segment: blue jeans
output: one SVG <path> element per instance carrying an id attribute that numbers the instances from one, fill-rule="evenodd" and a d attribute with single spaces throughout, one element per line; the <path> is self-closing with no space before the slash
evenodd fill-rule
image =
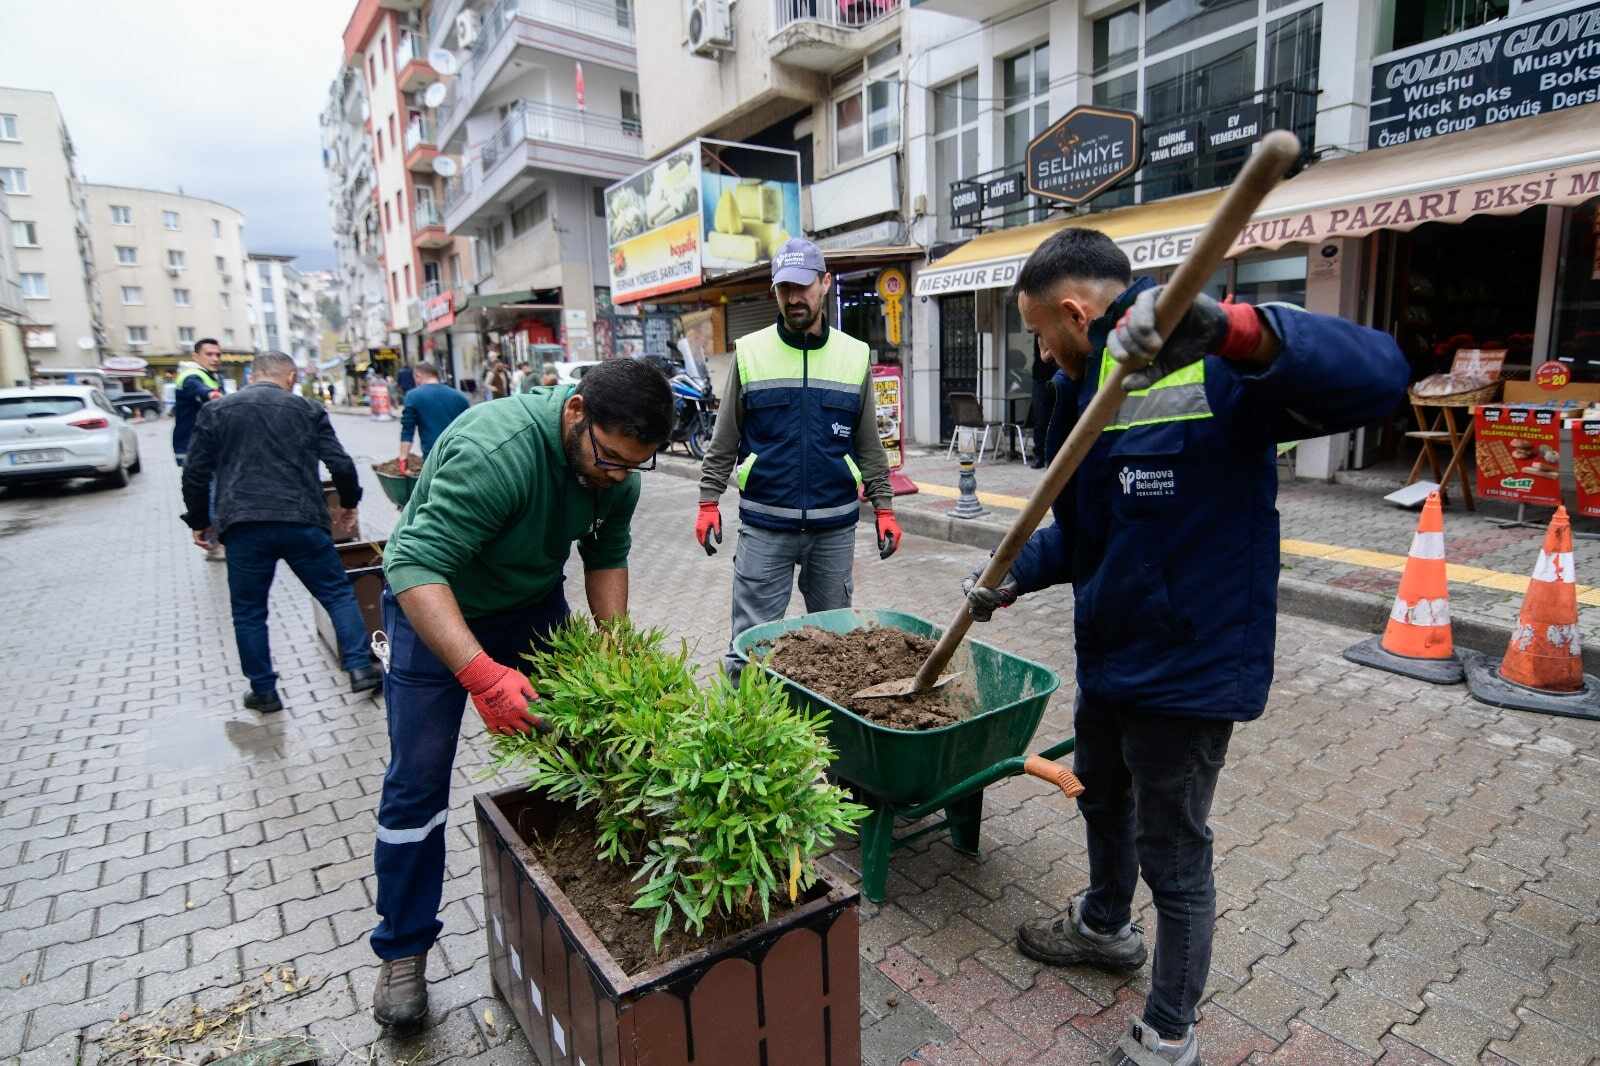
<path id="1" fill-rule="evenodd" d="M 331 617 L 337 635 L 341 664 L 346 671 L 371 665 L 366 628 L 345 571 L 328 532 L 316 526 L 295 523 L 251 522 L 234 524 L 226 530 L 227 567 L 233 623 L 242 667 L 254 691 L 260 694 L 274 693 L 277 676 L 272 667 L 268 630 L 268 598 L 278 561 L 283 559 Z"/>
<path id="2" fill-rule="evenodd" d="M 209 502 L 208 507 L 211 519 L 214 525 L 217 517 L 216 498 L 216 480 L 214 476 L 209 485 L 208 492 Z M 185 465 L 186 453 L 177 453 L 175 457 L 176 464 L 180 469 Z M 216 542 L 212 542 L 214 547 Z"/>
<path id="3" fill-rule="evenodd" d="M 1132 706 L 1095 704 L 1080 696 L 1076 709 L 1074 770 L 1086 789 L 1077 802 L 1085 823 L 1091 884 L 1081 909 L 1085 924 L 1095 931 L 1114 932 L 1129 923 L 1136 880 L 1142 874 L 1151 891 L 1158 916 L 1150 988 L 1143 1020 L 1166 1039 L 1177 1039 L 1196 1019 L 1196 1008 L 1209 972 L 1215 921 L 1215 886 L 1212 863 L 1212 834 L 1207 824 L 1215 788 L 1231 736 L 1233 721 L 1155 715 Z"/>
<path id="4" fill-rule="evenodd" d="M 418 636 L 394 596 L 386 589 L 383 598 L 383 620 L 390 647 L 390 661 L 384 684 L 391 752 L 383 783 L 374 858 L 378 883 L 376 908 L 381 920 L 369 940 L 380 959 L 390 960 L 426 953 L 443 929 L 438 914 L 445 868 L 445 832 L 451 775 L 467 693 Z M 471 619 L 466 622 L 488 657 L 514 670 L 526 666 L 520 656 L 541 643 L 544 636 L 570 614 L 560 583 L 544 601 L 517 611 Z"/>
<path id="5" fill-rule="evenodd" d="M 799 567 L 798 584 L 808 612 L 851 607 L 853 588 L 852 572 L 856 522 L 843 528 L 819 532 L 775 531 L 741 523 L 735 553 L 730 644 L 725 660 L 727 672 L 735 678 L 743 665 L 733 650 L 732 640 L 752 626 L 784 618 L 795 582 L 795 567 Z"/>

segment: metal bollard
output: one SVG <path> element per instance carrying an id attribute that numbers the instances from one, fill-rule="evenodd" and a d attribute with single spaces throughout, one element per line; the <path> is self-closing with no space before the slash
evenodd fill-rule
<path id="1" fill-rule="evenodd" d="M 949 513 L 953 518 L 970 519 L 981 517 L 988 513 L 983 507 L 977 496 L 974 447 L 975 433 L 970 427 L 963 427 L 957 431 L 958 460 L 960 473 L 958 483 L 959 495 L 956 505 Z"/>

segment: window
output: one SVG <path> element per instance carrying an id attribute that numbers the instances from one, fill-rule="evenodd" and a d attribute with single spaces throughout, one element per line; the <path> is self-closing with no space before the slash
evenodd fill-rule
<path id="1" fill-rule="evenodd" d="M 398 275 L 396 271 L 390 271 L 390 277 L 391 299 L 393 303 L 398 304 L 399 300 Z"/>
<path id="2" fill-rule="evenodd" d="M 897 146 L 900 139 L 900 84 L 898 72 L 899 46 L 896 40 L 877 50 L 863 62 L 859 82 L 853 72 L 847 72 L 834 80 L 848 79 L 853 83 L 847 94 L 834 99 L 835 164 L 842 165 L 860 159 L 877 151 Z"/>
<path id="3" fill-rule="evenodd" d="M 1511 0 L 1439 0 L 1429 3 L 1400 1 L 1382 4 L 1379 8 L 1376 53 L 1381 54 L 1393 50 L 1402 49 L 1441 37 L 1473 29 L 1507 16 L 1515 5 Z M 1525 10 L 1533 5 L 1525 1 L 1520 6 Z"/>
<path id="4" fill-rule="evenodd" d="M 403 227 L 405 223 L 404 198 L 404 191 L 396 192 L 394 199 L 396 219 L 399 224 Z"/>
<path id="5" fill-rule="evenodd" d="M 367 59 L 367 68 L 369 85 L 375 85 L 376 81 L 376 70 L 373 57 L 370 54 Z"/>
<path id="6" fill-rule="evenodd" d="M 386 232 L 392 230 L 392 215 L 390 203 L 385 201 L 383 205 L 384 221 L 384 228 Z"/>
<path id="7" fill-rule="evenodd" d="M 216 268 L 219 273 L 227 273 L 227 266 L 225 257 L 221 256 L 215 256 L 215 262 Z"/>
<path id="8" fill-rule="evenodd" d="M 117 205 L 111 205 L 111 216 L 113 224 L 122 225 L 131 225 L 133 222 L 133 215 L 131 206 Z"/>
<path id="9" fill-rule="evenodd" d="M 173 291 L 175 305 L 187 307 L 192 305 L 191 298 L 191 290 L 184 288 L 175 288 Z"/>
<path id="10" fill-rule="evenodd" d="M 126 341 L 129 346 L 141 346 L 148 343 L 148 327 L 129 325 L 126 329 Z"/>
<path id="11" fill-rule="evenodd" d="M 264 311 L 270 311 L 275 309 L 275 291 L 269 286 L 264 285 L 260 291 L 261 302 Z"/>
<path id="12" fill-rule="evenodd" d="M 221 220 L 213 218 L 211 221 L 213 234 L 214 238 L 220 239 L 222 236 L 222 224 Z"/>
<path id="13" fill-rule="evenodd" d="M 1145 45 L 1147 53 L 1155 53 L 1190 43 L 1209 35 L 1250 20 L 1259 13 L 1259 0 L 1147 0 L 1145 21 Z"/>
<path id="14" fill-rule="evenodd" d="M 177 328 L 177 338 L 179 342 L 184 345 L 192 346 L 196 339 L 194 327 L 181 326 Z"/>
<path id="15" fill-rule="evenodd" d="M 387 36 L 385 35 L 380 38 L 379 58 L 382 69 L 388 70 L 388 49 Z"/>
<path id="16" fill-rule="evenodd" d="M 138 259 L 137 252 L 137 248 L 132 246 L 116 246 L 116 254 L 119 265 L 137 265 Z"/>
<path id="17" fill-rule="evenodd" d="M 897 145 L 900 139 L 900 84 L 897 77 L 869 83 L 867 87 L 867 149 L 868 153 L 887 147 Z"/>
<path id="18" fill-rule="evenodd" d="M 547 194 L 541 191 L 520 206 L 514 209 L 511 214 L 512 237 L 518 237 L 543 221 L 547 216 Z"/>
<path id="19" fill-rule="evenodd" d="M 497 253 L 505 245 L 507 238 L 507 231 L 506 224 L 504 220 L 493 223 L 489 230 L 489 247 L 491 252 Z"/>
<path id="20" fill-rule="evenodd" d="M 164 210 L 162 213 L 162 222 L 164 229 L 171 231 L 178 231 L 180 228 L 179 214 L 175 211 L 170 211 Z"/>
<path id="21" fill-rule="evenodd" d="M 474 241 L 474 250 L 476 273 L 480 280 L 487 278 L 493 274 L 491 254 L 486 240 L 481 238 Z"/>
<path id="22" fill-rule="evenodd" d="M 19 247 L 38 247 L 36 223 L 29 221 L 12 221 L 12 228 L 13 243 Z"/>
<path id="23" fill-rule="evenodd" d="M 640 99 L 638 91 L 623 87 L 620 91 L 620 113 L 623 131 L 627 135 L 637 137 L 642 135 L 642 123 L 640 111 Z"/>
<path id="24" fill-rule="evenodd" d="M 30 393 L 23 395 L 16 395 L 0 399 L 0 421 L 20 420 L 70 414 L 84 409 L 86 405 L 81 398 L 73 396 L 49 396 Z"/>
<path id="25" fill-rule="evenodd" d="M 1095 21 L 1093 27 L 1093 73 L 1100 74 L 1137 60 L 1139 48 L 1139 10 L 1136 6 Z"/>
<path id="26" fill-rule="evenodd" d="M 391 113 L 388 117 L 387 121 L 389 134 L 389 141 L 392 146 L 400 144 L 396 134 L 396 116 Z"/>
<path id="27" fill-rule="evenodd" d="M 405 295 L 409 300 L 413 295 L 412 270 L 410 263 L 404 265 L 403 269 L 404 287 Z"/>
<path id="28" fill-rule="evenodd" d="M 230 328 L 224 329 L 224 344 L 231 347 L 235 342 L 235 331 Z"/>
<path id="29" fill-rule="evenodd" d="M 464 280 L 461 269 L 461 258 L 459 254 L 452 254 L 449 261 L 450 281 L 452 287 L 457 287 L 461 285 Z"/>
<path id="30" fill-rule="evenodd" d="M 268 325 L 265 332 L 266 338 L 266 346 L 270 349 L 277 350 L 279 347 L 279 332 L 276 325 Z"/>
<path id="31" fill-rule="evenodd" d="M 605 218 L 605 208 L 604 187 L 600 186 L 592 187 L 593 212 L 596 218 Z"/>
<path id="32" fill-rule="evenodd" d="M 1592 199 L 1569 209 L 1563 230 L 1557 276 L 1552 339 L 1553 357 L 1572 366 L 1575 381 L 1600 381 L 1600 270 L 1594 269 L 1600 255 L 1600 199 Z"/>
<path id="33" fill-rule="evenodd" d="M 7 195 L 25 195 L 29 193 L 28 176 L 25 168 L 15 167 L 0 167 L 0 187 Z"/>
<path id="34" fill-rule="evenodd" d="M 136 286 L 121 286 L 121 299 L 123 305 L 142 305 L 144 300 L 142 287 Z"/>
<path id="35" fill-rule="evenodd" d="M 167 256 L 167 267 L 175 269 L 182 270 L 186 269 L 186 254 L 183 250 L 175 249 L 168 249 L 166 254 Z"/>
<path id="36" fill-rule="evenodd" d="M 258 265 L 258 276 L 261 282 L 265 285 L 270 285 L 271 281 L 271 267 L 269 262 L 260 262 Z"/>
<path id="37" fill-rule="evenodd" d="M 857 93 L 835 102 L 835 139 L 836 161 L 841 164 L 861 158 L 864 153 L 864 139 L 862 125 L 862 98 Z"/>
<path id="38" fill-rule="evenodd" d="M 219 297 L 222 308 L 227 309 L 231 308 L 231 298 L 229 293 L 225 292 L 220 292 Z"/>
<path id="39" fill-rule="evenodd" d="M 46 275 L 42 273 L 23 273 L 19 275 L 23 297 L 31 299 L 49 299 L 49 293 Z"/>
<path id="40" fill-rule="evenodd" d="M 1003 120 L 1004 140 L 1004 161 L 1008 165 L 1024 162 L 1028 143 L 1048 125 L 1049 65 L 1049 47 L 1046 43 L 1004 61 L 1002 82 L 1005 112 Z"/>
<path id="41" fill-rule="evenodd" d="M 1199 115 L 1212 108 L 1250 97 L 1256 87 L 1256 33 L 1248 30 L 1151 65 L 1145 71 L 1145 117 L 1151 129 Z M 1143 176 L 1146 200 L 1210 187 L 1228 180 L 1251 151 L 1248 144 L 1207 155 L 1197 168 L 1194 160 L 1148 166 Z"/>
<path id="42" fill-rule="evenodd" d="M 938 217 L 942 236 L 954 236 L 956 232 L 950 221 L 951 183 L 969 177 L 978 171 L 978 132 L 979 92 L 978 75 L 974 73 L 933 90 L 935 181 L 939 194 Z"/>
<path id="43" fill-rule="evenodd" d="M 0 114 L 0 140 L 9 141 L 19 141 L 17 116 L 13 114 Z"/>

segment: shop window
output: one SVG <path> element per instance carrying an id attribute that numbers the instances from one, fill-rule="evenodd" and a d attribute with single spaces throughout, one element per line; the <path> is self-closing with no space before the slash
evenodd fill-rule
<path id="1" fill-rule="evenodd" d="M 1259 13 L 1259 0 L 1147 0 L 1145 17 L 1145 45 L 1147 53 L 1155 53 L 1186 45 L 1217 32 L 1250 20 Z"/>
<path id="2" fill-rule="evenodd" d="M 1271 302 L 1289 303 L 1301 307 L 1305 306 L 1307 266 L 1306 254 L 1301 250 L 1291 254 L 1264 259 L 1242 260 L 1236 265 L 1235 298 L 1242 302 L 1256 304 Z"/>
<path id="3" fill-rule="evenodd" d="M 1570 209 L 1562 238 L 1553 324 L 1552 350 L 1557 358 L 1572 365 L 1575 381 L 1600 381 L 1600 198 Z"/>
<path id="4" fill-rule="evenodd" d="M 1409 47 L 1483 26 L 1509 16 L 1512 0 L 1381 0 L 1378 17 L 1378 37 L 1376 50 L 1379 54 Z"/>
<path id="5" fill-rule="evenodd" d="M 941 237 L 948 239 L 958 235 L 951 222 L 951 183 L 974 175 L 978 170 L 978 75 L 974 73 L 933 90 L 935 177 L 935 184 L 939 192 L 938 217 Z"/>

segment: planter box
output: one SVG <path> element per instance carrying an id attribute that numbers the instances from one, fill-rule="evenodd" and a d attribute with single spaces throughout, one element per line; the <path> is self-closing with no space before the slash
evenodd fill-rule
<path id="1" fill-rule="evenodd" d="M 381 600 L 384 584 L 382 568 L 382 555 L 386 540 L 337 544 L 336 548 L 353 590 L 366 628 L 369 642 L 373 633 L 382 628 Z M 327 647 L 337 653 L 337 640 L 331 618 L 313 596 L 312 605 L 316 632 Z"/>
<path id="2" fill-rule="evenodd" d="M 542 1066 L 850 1066 L 859 1066 L 858 893 L 824 875 L 806 899 L 790 913 L 634 976 L 625 975 L 579 913 L 533 857 L 525 839 L 555 829 L 571 810 L 519 787 L 475 797 L 492 977 L 497 990 L 512 1010 Z"/>

